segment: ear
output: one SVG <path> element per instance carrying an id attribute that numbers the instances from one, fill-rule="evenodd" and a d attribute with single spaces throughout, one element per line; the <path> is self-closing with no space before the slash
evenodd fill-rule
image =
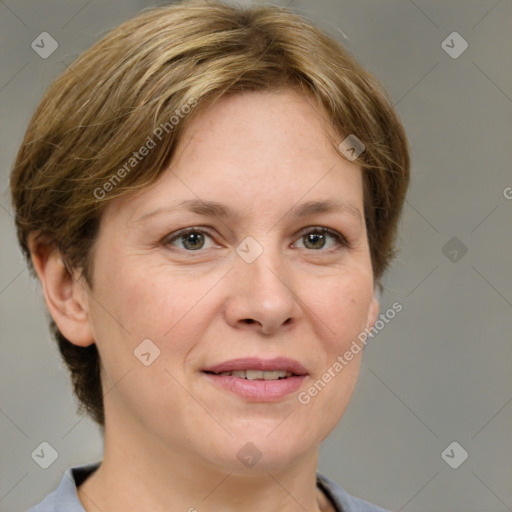
<path id="1" fill-rule="evenodd" d="M 376 285 L 374 295 L 370 304 L 367 317 L 366 328 L 371 329 L 374 325 L 377 320 L 379 312 L 380 306 L 380 293 Z"/>
<path id="2" fill-rule="evenodd" d="M 36 242 L 33 237 L 29 237 L 29 246 L 33 264 L 41 283 L 47 308 L 62 334 L 72 343 L 78 346 L 87 347 L 95 342 L 89 321 L 88 294 L 88 287 L 77 271 L 70 272 L 65 265 L 59 250 L 42 242 Z"/>

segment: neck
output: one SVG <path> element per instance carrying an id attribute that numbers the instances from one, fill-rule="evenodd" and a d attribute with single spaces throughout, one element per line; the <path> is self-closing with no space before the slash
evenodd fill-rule
<path id="1" fill-rule="evenodd" d="M 324 511 L 333 510 L 329 502 L 316 485 L 317 450 L 305 455 L 287 467 L 266 464 L 262 458 L 253 468 L 243 469 L 219 465 L 202 456 L 180 448 L 165 446 L 155 437 L 150 437 L 141 430 L 124 428 L 112 431 L 107 424 L 105 428 L 104 457 L 101 466 L 79 488 L 79 498 L 86 512 L 105 510 L 111 512 L 137 510 L 151 510 L 155 512 L 174 510 L 193 512 L 204 510 L 211 512 L 260 512 L 264 510 L 268 512 Z"/>

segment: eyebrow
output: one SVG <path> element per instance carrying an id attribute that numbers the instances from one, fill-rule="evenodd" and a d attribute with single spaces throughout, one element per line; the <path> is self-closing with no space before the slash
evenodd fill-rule
<path id="1" fill-rule="evenodd" d="M 362 221 L 362 216 L 360 210 L 353 204 L 345 200 L 325 200 L 323 201 L 309 201 L 293 207 L 287 214 L 293 217 L 300 218 L 315 214 L 322 213 L 338 212 L 347 213 L 351 215 L 360 221 Z"/>
<path id="2" fill-rule="evenodd" d="M 224 219 L 230 218 L 239 219 L 242 215 L 237 212 L 227 205 L 214 201 L 206 201 L 198 199 L 185 200 L 170 207 L 162 207 L 146 213 L 137 219 L 135 223 L 140 223 L 150 218 L 163 213 L 170 213 L 182 210 L 186 210 L 199 215 L 217 217 Z M 345 200 L 326 200 L 322 201 L 309 201 L 298 205 L 294 205 L 283 217 L 301 218 L 320 213 L 340 212 L 349 214 L 361 222 L 362 218 L 360 210 L 353 204 Z"/>
<path id="3" fill-rule="evenodd" d="M 226 218 L 230 217 L 235 218 L 239 217 L 233 209 L 222 203 L 214 201 L 205 201 L 198 199 L 193 199 L 189 200 L 185 200 L 170 207 L 162 207 L 154 210 L 143 215 L 134 222 L 139 223 L 147 219 L 163 213 L 171 213 L 177 211 L 184 210 L 204 216 L 213 216 L 222 218 Z"/>

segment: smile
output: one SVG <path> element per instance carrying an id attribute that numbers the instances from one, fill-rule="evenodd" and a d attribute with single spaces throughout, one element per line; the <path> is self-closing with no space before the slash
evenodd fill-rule
<path id="1" fill-rule="evenodd" d="M 245 379 L 250 380 L 278 380 L 288 378 L 294 375 L 292 372 L 281 370 L 268 371 L 254 370 L 238 370 L 234 371 L 225 371 L 214 375 L 231 376 Z"/>
<path id="2" fill-rule="evenodd" d="M 273 402 L 278 401 L 299 390 L 308 375 L 307 370 L 298 361 L 284 357 L 269 359 L 264 359 L 250 357 L 229 360 L 204 369 L 201 373 L 216 387 L 237 395 L 246 400 L 254 402 Z"/>

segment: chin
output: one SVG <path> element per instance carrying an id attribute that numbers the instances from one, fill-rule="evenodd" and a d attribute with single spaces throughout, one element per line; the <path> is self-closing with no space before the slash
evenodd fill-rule
<path id="1" fill-rule="evenodd" d="M 253 425 L 251 429 L 240 430 L 236 433 L 232 431 L 234 437 L 225 441 L 226 450 L 218 454 L 217 462 L 222 461 L 221 464 L 230 470 L 239 473 L 253 473 L 259 471 L 277 471 L 284 470 L 296 464 L 302 459 L 316 453 L 319 443 L 309 443 L 305 436 L 306 430 L 302 431 L 291 421 L 291 415 L 281 423 L 272 420 L 272 428 L 268 428 L 269 422 L 263 422 L 259 425 Z"/>

